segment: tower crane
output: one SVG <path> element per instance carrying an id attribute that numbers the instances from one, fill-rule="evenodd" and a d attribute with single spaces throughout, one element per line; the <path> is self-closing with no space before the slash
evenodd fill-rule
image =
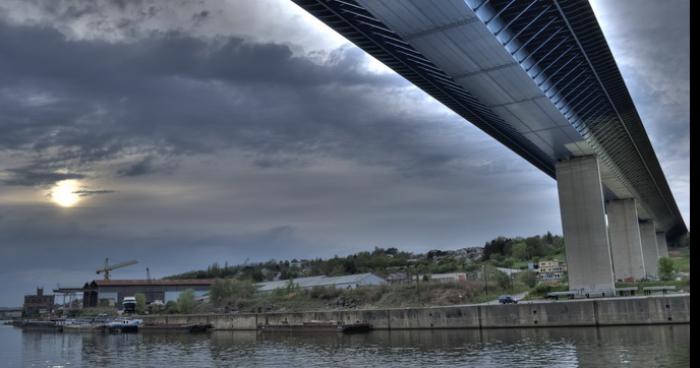
<path id="1" fill-rule="evenodd" d="M 110 272 L 116 269 L 125 267 L 138 263 L 136 260 L 132 260 L 119 263 L 111 265 L 109 265 L 109 258 L 105 258 L 105 260 L 104 267 L 97 270 L 95 274 L 100 274 L 102 273 L 104 277 L 104 280 L 109 280 L 110 278 Z"/>

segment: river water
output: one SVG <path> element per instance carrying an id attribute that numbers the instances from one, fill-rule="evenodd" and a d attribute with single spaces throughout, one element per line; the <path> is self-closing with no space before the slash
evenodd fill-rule
<path id="1" fill-rule="evenodd" d="M 123 334 L 31 332 L 0 324 L 0 367 L 259 367 L 268 366 L 291 367 L 399 367 L 404 368 L 438 366 L 459 367 L 620 367 L 689 367 L 689 325 L 586 328 L 548 328 L 528 329 L 375 331 L 367 334 L 345 335 L 332 333 L 324 334 L 303 334 L 218 331 L 204 334 L 154 333 Z"/>

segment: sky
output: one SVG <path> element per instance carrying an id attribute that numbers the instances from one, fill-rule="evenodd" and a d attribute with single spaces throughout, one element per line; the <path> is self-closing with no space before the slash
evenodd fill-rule
<path id="1" fill-rule="evenodd" d="M 205 267 L 212 263 L 331 257 L 379 247 L 395 247 L 412 252 L 479 246 L 498 236 L 528 236 L 547 232 L 562 233 L 555 181 L 375 60 L 287 0 L 226 1 L 212 0 L 66 1 L 0 0 L 0 305 L 15 306 L 36 287 L 78 286 L 99 276 L 94 273 L 107 256 L 112 263 L 136 258 L 139 264 L 114 271 L 113 278 L 145 278 L 147 266 L 154 278 Z M 685 220 L 689 224 L 689 1 L 595 0 L 592 5 L 638 109 Z"/>

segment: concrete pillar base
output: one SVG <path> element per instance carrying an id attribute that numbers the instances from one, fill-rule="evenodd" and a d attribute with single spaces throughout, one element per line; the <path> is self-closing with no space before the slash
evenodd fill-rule
<path id="1" fill-rule="evenodd" d="M 587 293 L 604 293 L 608 295 L 613 295 L 615 289 L 611 256 L 606 225 L 604 200 L 600 175 L 597 159 L 593 156 L 583 156 L 556 163 L 556 173 L 563 230 L 565 241 L 568 270 L 569 290 Z"/>
<path id="2" fill-rule="evenodd" d="M 661 257 L 668 257 L 668 247 L 666 238 L 666 234 L 663 232 L 658 232 L 656 233 L 657 239 L 657 248 L 658 256 Z"/>
<path id="3" fill-rule="evenodd" d="M 638 216 L 635 199 L 622 199 L 607 202 L 608 226 L 615 279 L 620 281 L 631 282 L 645 278 L 646 274 L 644 265 Z"/>
<path id="4" fill-rule="evenodd" d="M 640 221 L 640 231 L 645 270 L 647 279 L 658 279 L 658 261 L 659 257 L 658 253 L 657 240 L 654 222 L 652 220 Z"/>

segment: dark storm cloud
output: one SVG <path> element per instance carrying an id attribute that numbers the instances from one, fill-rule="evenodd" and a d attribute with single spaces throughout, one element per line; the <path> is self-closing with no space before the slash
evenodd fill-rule
<path id="1" fill-rule="evenodd" d="M 148 157 L 135 163 L 131 164 L 124 168 L 118 170 L 117 173 L 119 176 L 132 177 L 146 175 L 155 172 L 159 171 L 159 167 L 155 166 L 153 157 Z"/>
<path id="2" fill-rule="evenodd" d="M 9 178 L 1 180 L 1 182 L 7 185 L 26 186 L 40 186 L 52 184 L 59 181 L 70 179 L 80 179 L 85 177 L 85 175 L 73 173 L 61 173 L 36 171 L 31 168 L 14 168 L 4 170 L 9 174 Z"/>
<path id="3" fill-rule="evenodd" d="M 387 111 L 381 94 L 407 87 L 398 76 L 366 72 L 364 54 L 354 47 L 334 50 L 322 64 L 293 54 L 288 46 L 276 44 L 250 44 L 239 38 L 197 39 L 176 32 L 154 33 L 148 38 L 131 43 L 111 43 L 93 40 L 71 41 L 55 30 L 28 26 L 9 26 L 5 24 L 0 27 L 0 46 L 2 50 L 3 90 L 21 90 L 23 95 L 1 94 L 0 105 L 8 112 L 2 119 L 0 145 L 10 149 L 54 150 L 50 156 L 37 157 L 34 165 L 65 165 L 75 171 L 95 161 L 110 159 L 132 150 L 165 157 L 197 152 L 209 152 L 228 147 L 237 147 L 259 155 L 275 155 L 281 153 L 313 153 L 352 156 L 369 161 L 392 162 L 407 173 L 437 168 L 455 158 L 455 154 L 443 149 L 433 150 L 419 140 L 417 133 L 420 118 Z M 118 175 L 137 176 L 158 169 L 153 158 L 147 158 L 119 170 Z M 24 104 L 19 98 L 30 99 L 35 92 L 56 97 L 43 104 Z M 258 162 L 265 167 L 279 165 L 282 161 L 262 156 Z M 390 154 L 375 155 L 377 148 Z"/>

